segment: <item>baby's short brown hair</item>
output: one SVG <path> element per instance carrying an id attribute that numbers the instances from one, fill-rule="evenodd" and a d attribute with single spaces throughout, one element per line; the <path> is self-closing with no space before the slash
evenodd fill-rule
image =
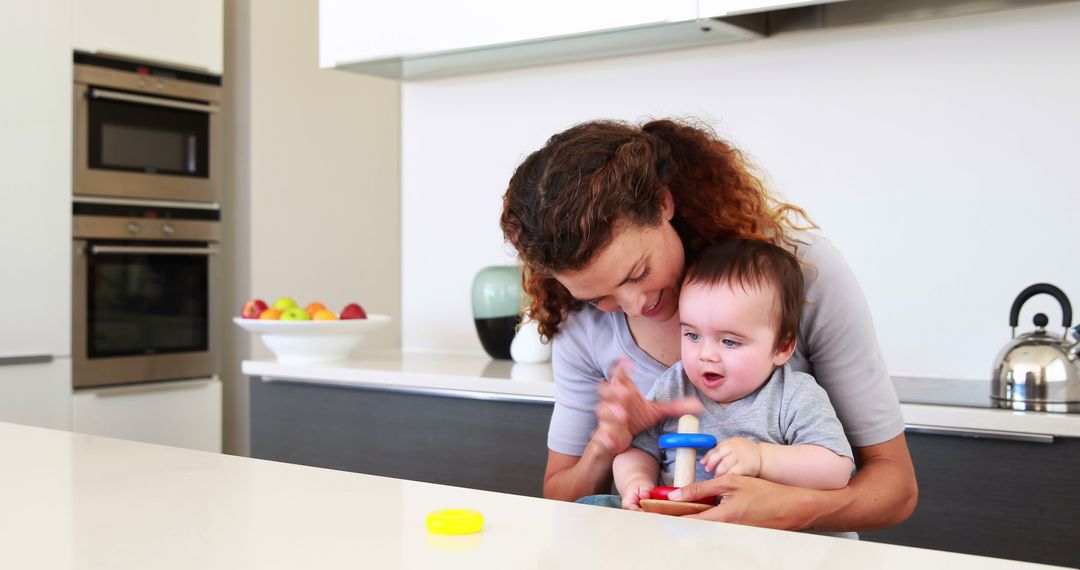
<path id="1" fill-rule="evenodd" d="M 792 253 L 778 246 L 763 241 L 748 239 L 729 239 L 719 244 L 711 246 L 699 253 L 688 267 L 682 285 L 695 284 L 713 286 L 722 284 L 741 285 L 744 289 L 772 286 L 777 294 L 774 300 L 777 329 L 775 348 L 785 347 L 797 338 L 804 295 L 803 273 L 799 262 Z"/>

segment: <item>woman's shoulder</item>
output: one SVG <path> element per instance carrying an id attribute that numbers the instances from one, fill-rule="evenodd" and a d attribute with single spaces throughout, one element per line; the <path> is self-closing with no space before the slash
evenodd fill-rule
<path id="1" fill-rule="evenodd" d="M 609 314 L 587 305 L 578 310 L 571 311 L 561 324 L 552 341 L 554 359 L 565 357 L 581 362 L 586 360 L 596 369 L 603 369 L 604 353 L 609 352 L 615 341 L 615 335 Z"/>
<path id="2" fill-rule="evenodd" d="M 802 262 L 805 281 L 808 296 L 812 296 L 816 289 L 820 289 L 823 285 L 827 286 L 838 279 L 846 280 L 850 272 L 849 266 L 841 253 L 831 240 L 819 231 L 813 230 L 799 230 L 790 235 L 796 257 Z"/>
<path id="3" fill-rule="evenodd" d="M 842 259 L 839 251 L 830 239 L 819 230 L 797 230 L 786 235 L 792 244 L 791 248 L 799 260 L 811 264 L 821 261 L 831 261 L 835 259 Z"/>
<path id="4" fill-rule="evenodd" d="M 560 324 L 555 340 L 561 337 L 566 340 L 573 340 L 577 342 L 592 342 L 595 336 L 603 333 L 612 329 L 612 325 L 608 314 L 589 305 L 585 305 L 580 309 L 570 311 L 564 321 Z"/>

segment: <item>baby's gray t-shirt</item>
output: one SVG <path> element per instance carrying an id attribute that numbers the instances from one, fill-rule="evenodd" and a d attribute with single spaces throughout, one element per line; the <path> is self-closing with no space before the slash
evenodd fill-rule
<path id="1" fill-rule="evenodd" d="M 904 424 L 898 400 L 881 354 L 868 306 L 852 272 L 832 243 L 815 232 L 800 232 L 794 235 L 798 242 L 797 257 L 803 261 L 807 301 L 803 309 L 795 353 L 790 361 L 791 369 L 810 373 L 827 392 L 852 446 L 860 447 L 882 443 L 902 433 Z M 622 312 L 607 313 L 588 305 L 570 314 L 553 339 L 553 359 L 555 404 L 549 428 L 548 446 L 552 451 L 573 456 L 581 456 L 597 424 L 594 408 L 598 402 L 597 386 L 621 357 L 628 357 L 635 365 L 629 374 L 643 393 L 649 393 L 656 379 L 668 369 L 637 346 Z"/>
<path id="2" fill-rule="evenodd" d="M 816 445 L 830 450 L 841 456 L 853 458 L 851 447 L 826 393 L 810 375 L 792 370 L 788 364 L 776 368 L 770 378 L 759 389 L 743 398 L 723 406 L 702 394 L 689 380 L 681 362 L 671 367 L 656 382 L 648 399 L 663 402 L 692 396 L 702 402 L 704 409 L 699 416 L 699 432 L 715 436 L 719 442 L 732 437 L 744 437 L 756 442 L 786 445 Z M 661 434 L 678 433 L 678 418 L 670 418 L 640 433 L 632 440 L 633 447 L 643 450 L 659 462 L 661 469 L 661 485 L 673 486 L 675 449 L 660 449 L 658 443 Z M 696 481 L 702 481 L 714 478 L 699 461 L 696 465 Z M 699 450 L 698 459 L 708 450 Z"/>

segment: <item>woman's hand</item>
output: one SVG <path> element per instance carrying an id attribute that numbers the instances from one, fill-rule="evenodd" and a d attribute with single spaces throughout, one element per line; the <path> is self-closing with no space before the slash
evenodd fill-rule
<path id="1" fill-rule="evenodd" d="M 662 403 L 647 401 L 629 375 L 628 371 L 631 365 L 625 358 L 611 368 L 609 375 L 609 381 L 598 388 L 601 402 L 594 408 L 599 424 L 592 438 L 612 453 L 620 453 L 629 448 L 633 436 L 669 417 L 701 413 L 702 404 L 694 398 L 688 398 Z"/>
<path id="2" fill-rule="evenodd" d="M 755 477 L 760 476 L 762 461 L 762 454 L 758 443 L 743 437 L 732 437 L 720 442 L 705 454 L 701 461 L 707 472 L 715 472 L 716 477 L 727 473 Z"/>
<path id="3" fill-rule="evenodd" d="M 717 506 L 698 514 L 685 516 L 692 518 L 787 530 L 799 530 L 807 528 L 811 522 L 811 517 L 807 515 L 809 509 L 805 507 L 813 494 L 824 492 L 776 484 L 759 478 L 732 474 L 725 474 L 713 479 L 694 483 L 672 493 L 669 498 L 685 501 L 716 495 L 720 500 Z"/>

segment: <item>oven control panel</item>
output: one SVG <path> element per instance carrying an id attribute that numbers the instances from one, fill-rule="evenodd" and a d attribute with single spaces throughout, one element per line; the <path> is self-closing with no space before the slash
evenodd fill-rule
<path id="1" fill-rule="evenodd" d="M 105 239 L 114 240 L 219 242 L 221 237 L 220 211 L 215 209 L 198 209 L 75 202 L 73 214 L 73 234 L 76 239 Z"/>
<path id="2" fill-rule="evenodd" d="M 220 241 L 220 231 L 219 222 L 191 220 L 136 219 L 117 217 L 87 216 L 75 216 L 73 231 L 75 239 L 115 239 L 148 240 L 201 241 L 215 242 Z"/>

